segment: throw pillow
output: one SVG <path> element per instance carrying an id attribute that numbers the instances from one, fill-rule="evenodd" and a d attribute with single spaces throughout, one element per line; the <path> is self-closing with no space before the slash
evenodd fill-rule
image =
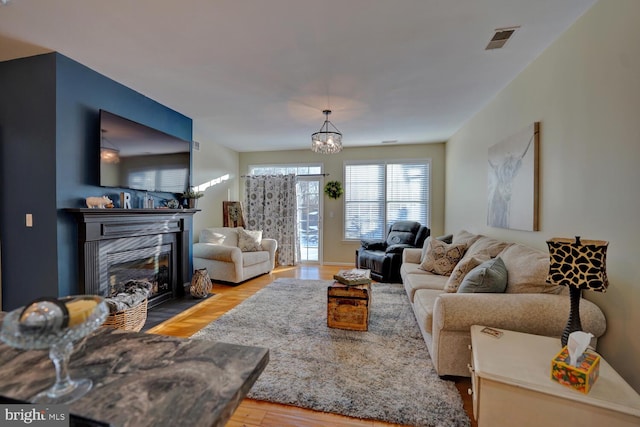
<path id="1" fill-rule="evenodd" d="M 424 261 L 426 257 L 427 251 L 430 245 L 430 242 L 432 238 L 431 236 L 430 236 L 426 238 L 423 245 L 421 253 L 420 263 L 421 265 Z"/>
<path id="2" fill-rule="evenodd" d="M 254 231 L 238 228 L 238 246 L 243 252 L 247 252 L 258 251 L 262 250 L 261 245 L 262 234 L 262 230 Z"/>
<path id="3" fill-rule="evenodd" d="M 424 259 L 420 266 L 421 269 L 440 275 L 450 275 L 453 269 L 463 256 L 467 248 L 466 244 L 448 244 L 436 239 L 430 239 Z"/>
<path id="4" fill-rule="evenodd" d="M 445 285 L 444 290 L 447 292 L 456 293 L 465 276 L 473 269 L 489 259 L 488 257 L 467 257 L 465 256 L 455 267 Z"/>
<path id="5" fill-rule="evenodd" d="M 507 284 L 507 269 L 502 259 L 498 257 L 483 263 L 476 267 L 467 274 L 460 285 L 457 291 L 459 293 L 501 293 L 505 291 Z"/>
<path id="6" fill-rule="evenodd" d="M 424 261 L 426 254 L 429 242 L 430 241 L 432 237 L 430 236 L 425 239 L 425 240 L 423 245 L 421 254 L 420 263 Z M 445 235 L 434 238 L 436 239 L 443 242 L 444 242 L 451 245 L 453 236 L 452 234 L 447 234 L 449 235 Z"/>
<path id="7" fill-rule="evenodd" d="M 217 231 L 210 229 L 205 229 L 201 231 L 199 242 L 202 243 L 210 243 L 218 245 L 223 245 L 227 236 Z"/>

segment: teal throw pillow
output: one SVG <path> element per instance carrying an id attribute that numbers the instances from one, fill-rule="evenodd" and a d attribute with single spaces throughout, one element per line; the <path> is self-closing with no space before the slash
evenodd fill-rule
<path id="1" fill-rule="evenodd" d="M 507 269 L 502 259 L 498 257 L 482 263 L 470 271 L 464 278 L 457 291 L 459 293 L 502 293 L 506 290 L 507 282 Z"/>

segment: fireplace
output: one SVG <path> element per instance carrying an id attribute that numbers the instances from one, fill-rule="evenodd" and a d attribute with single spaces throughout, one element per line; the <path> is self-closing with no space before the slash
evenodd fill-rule
<path id="1" fill-rule="evenodd" d="M 131 280 L 146 280 L 152 283 L 152 293 L 149 298 L 149 309 L 167 300 L 181 297 L 184 293 L 184 284 L 189 283 L 191 278 L 190 256 L 191 240 L 190 234 L 192 215 L 198 210 L 142 209 L 66 209 L 76 215 L 78 222 L 79 273 L 81 293 L 110 296 L 118 284 Z"/>
<path id="2" fill-rule="evenodd" d="M 109 286 L 108 295 L 115 295 L 121 287 L 120 285 L 130 280 L 138 280 L 147 281 L 152 284 L 150 299 L 153 300 L 172 293 L 172 255 L 171 246 L 165 245 L 158 248 L 147 248 L 139 250 L 128 251 L 123 254 L 109 254 L 107 272 Z"/>
<path id="3" fill-rule="evenodd" d="M 111 296 L 129 280 L 144 280 L 152 283 L 152 291 L 149 297 L 149 306 L 153 307 L 165 301 L 179 296 L 178 282 L 175 273 L 177 260 L 175 254 L 175 234 L 163 234 L 159 235 L 107 240 L 99 243 L 99 258 L 100 282 L 99 293 L 103 295 Z"/>

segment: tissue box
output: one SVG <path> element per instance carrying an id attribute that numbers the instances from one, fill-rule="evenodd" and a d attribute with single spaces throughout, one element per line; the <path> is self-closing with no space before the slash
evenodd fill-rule
<path id="1" fill-rule="evenodd" d="M 579 363 L 577 367 L 569 364 L 569 353 L 566 346 L 552 359 L 551 374 L 551 379 L 585 394 L 589 392 L 591 388 L 597 379 L 599 374 L 600 356 L 591 352 L 585 352 L 579 359 Z"/>

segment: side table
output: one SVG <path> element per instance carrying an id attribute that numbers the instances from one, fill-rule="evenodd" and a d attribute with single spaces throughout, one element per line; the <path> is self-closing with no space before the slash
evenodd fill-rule
<path id="1" fill-rule="evenodd" d="M 475 325 L 471 327 L 472 357 L 471 374 L 474 416 L 478 422 L 479 427 L 495 427 L 506 426 L 533 427 L 550 425 L 575 426 L 597 426 L 601 425 L 621 427 L 640 425 L 640 397 L 605 360 L 601 357 L 599 377 L 588 394 L 583 394 L 551 380 L 551 361 L 561 348 L 560 339 L 502 330 L 503 335 L 499 338 L 480 332 L 485 327 Z"/>

